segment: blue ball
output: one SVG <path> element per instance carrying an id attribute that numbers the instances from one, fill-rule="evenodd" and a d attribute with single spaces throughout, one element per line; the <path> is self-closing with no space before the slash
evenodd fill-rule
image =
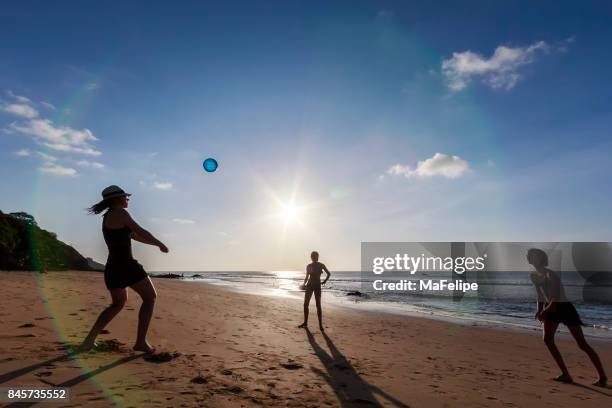
<path id="1" fill-rule="evenodd" d="M 216 160 L 211 157 L 207 158 L 209 159 L 204 160 L 204 170 L 205 170 L 210 173 L 211 173 L 216 170 L 219 165 Z"/>
<path id="2" fill-rule="evenodd" d="M 216 171 L 217 167 L 218 167 L 218 163 L 215 159 L 211 158 L 208 158 L 204 160 L 203 165 L 204 169 L 208 172 L 212 172 Z"/>

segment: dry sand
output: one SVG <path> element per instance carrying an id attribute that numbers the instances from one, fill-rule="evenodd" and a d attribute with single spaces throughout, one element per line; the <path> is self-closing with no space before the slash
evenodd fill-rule
<path id="1" fill-rule="evenodd" d="M 586 356 L 569 339 L 562 337 L 557 340 L 578 385 L 557 384 L 549 379 L 558 373 L 540 338 L 534 334 L 466 326 L 425 319 L 363 312 L 337 307 L 325 308 L 327 337 L 318 331 L 313 303 L 311 313 L 311 335 L 295 326 L 301 322 L 301 302 L 295 299 L 241 294 L 205 284 L 158 279 L 154 280 L 158 293 L 155 315 L 150 332 L 150 341 L 162 351 L 181 353 L 168 362 L 152 362 L 130 351 L 135 335 L 139 299 L 133 291 L 125 308 L 100 337 L 108 350 L 81 354 L 74 358 L 65 358 L 64 343 L 78 344 L 109 299 L 100 273 L 80 272 L 53 272 L 43 275 L 24 272 L 0 272 L 0 386 L 71 386 L 71 406 L 162 406 L 166 407 L 217 406 L 290 406 L 505 407 L 603 407 L 612 405 L 612 389 L 593 388 L 594 372 Z M 612 346 L 611 342 L 593 341 L 607 369 L 612 371 Z"/>

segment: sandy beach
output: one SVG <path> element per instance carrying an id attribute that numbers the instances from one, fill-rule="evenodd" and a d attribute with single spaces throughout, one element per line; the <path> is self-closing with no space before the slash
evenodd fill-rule
<path id="1" fill-rule="evenodd" d="M 595 374 L 587 358 L 570 339 L 559 335 L 558 343 L 577 385 L 557 384 L 549 379 L 559 373 L 539 336 L 535 334 L 467 326 L 419 318 L 361 312 L 340 307 L 325 307 L 326 336 L 318 330 L 313 303 L 310 333 L 295 327 L 301 322 L 301 300 L 282 297 L 267 297 L 238 293 L 210 285 L 154 278 L 158 293 L 155 315 L 150 332 L 150 342 L 172 359 L 164 362 L 150 361 L 141 354 L 131 352 L 140 298 L 132 292 L 125 308 L 101 336 L 99 350 L 68 357 L 63 347 L 80 341 L 109 299 L 100 272 L 53 272 L 42 275 L 25 272 L 0 272 L 2 304 L 0 311 L 0 385 L 6 387 L 71 386 L 71 402 L 65 406 L 183 407 L 202 406 L 323 406 L 456 407 L 603 407 L 612 403 L 612 390 L 591 387 Z M 592 340 L 609 372 L 612 368 L 612 343 Z"/>

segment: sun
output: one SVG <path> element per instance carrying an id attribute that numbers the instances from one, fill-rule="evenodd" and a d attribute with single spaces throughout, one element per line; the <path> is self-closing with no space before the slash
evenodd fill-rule
<path id="1" fill-rule="evenodd" d="M 300 208 L 295 205 L 291 203 L 287 203 L 285 204 L 281 204 L 278 215 L 283 220 L 286 225 L 291 224 L 298 223 L 300 219 Z"/>

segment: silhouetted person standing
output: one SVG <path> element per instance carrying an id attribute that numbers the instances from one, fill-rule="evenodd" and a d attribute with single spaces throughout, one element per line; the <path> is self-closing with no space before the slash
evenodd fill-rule
<path id="1" fill-rule="evenodd" d="M 573 304 L 567 300 L 561 281 L 557 273 L 547 268 L 548 264 L 548 255 L 540 249 L 532 248 L 527 252 L 527 261 L 536 269 L 530 275 L 538 296 L 538 307 L 535 317 L 543 323 L 543 339 L 550 352 L 563 373 L 553 380 L 572 384 L 573 380 L 554 341 L 555 334 L 560 323 L 565 324 L 581 349 L 588 355 L 599 375 L 599 379 L 593 385 L 605 387 L 607 383 L 607 378 L 598 355 L 587 342 L 582 331 L 582 322 Z"/>
<path id="2" fill-rule="evenodd" d="M 100 315 L 79 349 L 85 351 L 95 346 L 95 340 L 100 331 L 121 311 L 127 300 L 128 294 L 126 288 L 130 287 L 142 297 L 142 303 L 139 314 L 137 337 L 133 350 L 150 353 L 155 350 L 146 340 L 147 331 L 152 317 L 156 296 L 156 292 L 152 282 L 143 268 L 132 256 L 131 239 L 147 244 L 159 247 L 161 252 L 167 253 L 169 249 L 149 232 L 138 225 L 131 217 L 127 210 L 130 195 L 117 186 L 112 185 L 104 189 L 102 193 L 103 200 L 89 208 L 89 212 L 93 214 L 99 214 L 105 211 L 102 223 L 102 231 L 109 253 L 104 274 L 105 284 L 111 295 L 112 303 Z"/>
<path id="3" fill-rule="evenodd" d="M 314 293 L 320 330 L 324 331 L 322 319 L 321 296 L 321 285 L 326 283 L 331 274 L 325 265 L 319 262 L 318 263 L 319 256 L 318 252 L 314 251 L 311 254 L 312 263 L 307 265 L 306 274 L 303 284 L 305 288 L 304 313 L 304 322 L 297 327 L 302 328 L 307 328 L 309 312 L 309 303 L 313 293 Z M 326 275 L 325 281 L 321 282 L 321 276 L 324 271 Z"/>

